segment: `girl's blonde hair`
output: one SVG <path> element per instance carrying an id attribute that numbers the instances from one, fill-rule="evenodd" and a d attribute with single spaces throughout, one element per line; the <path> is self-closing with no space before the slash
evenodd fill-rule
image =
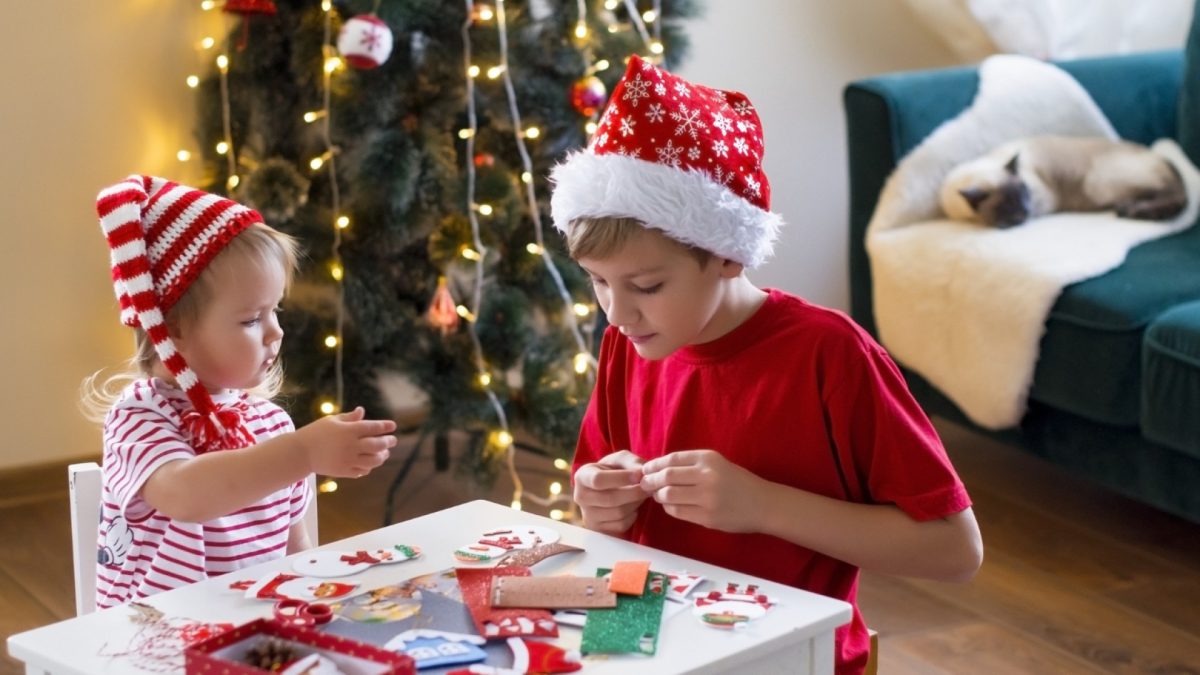
<path id="1" fill-rule="evenodd" d="M 166 325 L 173 327 L 185 326 L 196 320 L 213 295 L 212 271 L 216 265 L 247 264 L 259 266 L 278 265 L 284 274 L 285 290 L 290 289 L 299 261 L 299 243 L 295 238 L 261 223 L 254 223 L 231 240 L 200 274 L 165 316 Z M 162 362 L 144 329 L 135 328 L 135 354 L 113 374 L 108 368 L 95 372 L 82 382 L 80 407 L 85 417 L 91 421 L 102 423 L 129 383 L 155 374 Z M 250 391 L 257 396 L 272 398 L 278 394 L 283 384 L 282 362 L 277 358 L 263 382 Z"/>
<path id="2" fill-rule="evenodd" d="M 566 235 L 568 251 L 572 259 L 591 258 L 602 259 L 612 256 L 622 249 L 626 243 L 640 232 L 648 229 L 653 230 L 635 218 L 602 216 L 600 217 L 583 217 L 571 221 Z M 672 242 L 685 250 L 697 260 L 701 267 L 705 267 L 714 254 L 706 250 L 683 243 L 662 235 Z"/>

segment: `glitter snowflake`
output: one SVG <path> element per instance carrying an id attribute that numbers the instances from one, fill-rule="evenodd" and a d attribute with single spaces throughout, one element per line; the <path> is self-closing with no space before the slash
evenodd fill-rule
<path id="1" fill-rule="evenodd" d="M 623 100 L 628 100 L 632 106 L 636 108 L 642 98 L 648 98 L 649 94 L 647 90 L 650 84 L 648 81 L 642 79 L 640 73 L 632 80 L 626 81 L 625 90 Z"/>
<path id="2" fill-rule="evenodd" d="M 722 135 L 726 135 L 732 128 L 732 124 L 730 120 L 720 113 L 715 113 L 712 115 L 713 119 L 713 127 L 721 131 Z"/>
<path id="3" fill-rule="evenodd" d="M 760 196 L 761 186 L 760 182 L 750 175 L 744 176 L 744 181 L 749 191 L 756 196 Z"/>
<path id="4" fill-rule="evenodd" d="M 693 140 L 697 139 L 697 132 L 708 127 L 700 118 L 700 109 L 691 110 L 685 105 L 681 105 L 678 111 L 670 113 L 670 117 L 678 123 L 675 130 L 675 135 L 688 134 Z"/>
<path id="5" fill-rule="evenodd" d="M 675 167 L 679 166 L 680 162 L 680 155 L 684 148 L 680 146 L 674 146 L 673 141 L 669 140 L 666 145 L 655 149 L 660 162 Z"/>

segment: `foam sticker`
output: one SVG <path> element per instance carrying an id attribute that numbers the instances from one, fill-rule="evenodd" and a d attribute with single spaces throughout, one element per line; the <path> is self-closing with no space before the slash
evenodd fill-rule
<path id="1" fill-rule="evenodd" d="M 385 644 L 383 648 L 406 654 L 415 660 L 415 666 L 419 669 L 479 662 L 487 659 L 487 652 L 480 648 L 487 641 L 479 636 L 427 629 L 411 629 L 397 635 Z"/>
<path id="2" fill-rule="evenodd" d="M 765 615 L 776 602 L 768 596 L 759 592 L 757 586 L 752 584 L 742 588 L 737 584 L 729 583 L 724 591 L 713 591 L 695 598 L 692 613 L 705 625 L 720 629 L 732 629 L 743 628 L 748 623 Z"/>
<path id="3" fill-rule="evenodd" d="M 651 655 L 655 653 L 657 640 L 661 626 L 667 587 L 667 578 L 665 574 L 651 571 L 647 576 L 641 595 L 618 595 L 617 606 L 612 609 L 589 609 L 582 637 L 581 650 L 584 654 L 601 653 L 638 653 Z M 610 570 L 602 567 L 596 576 L 606 576 Z"/>
<path id="4" fill-rule="evenodd" d="M 557 637 L 558 630 L 552 614 L 545 609 L 515 608 L 496 608 L 492 606 L 490 597 L 494 577 L 500 576 L 531 576 L 529 568 L 514 566 L 493 568 L 459 568 L 455 571 L 463 600 L 467 605 L 479 634 L 488 639 L 497 639 L 522 636 Z"/>
<path id="5" fill-rule="evenodd" d="M 495 528 L 484 533 L 473 542 L 460 547 L 454 553 L 455 558 L 462 562 L 472 563 L 487 562 L 501 558 L 514 551 L 530 549 L 543 545 L 556 543 L 560 537 L 557 532 L 549 528 L 538 526 L 521 525 Z"/>
<path id="6" fill-rule="evenodd" d="M 296 557 L 292 568 L 301 575 L 326 578 L 347 576 L 352 575 L 379 564 L 393 564 L 410 560 L 420 555 L 420 548 L 404 545 L 397 545 L 390 549 L 343 551 L 320 550 L 310 551 Z"/>

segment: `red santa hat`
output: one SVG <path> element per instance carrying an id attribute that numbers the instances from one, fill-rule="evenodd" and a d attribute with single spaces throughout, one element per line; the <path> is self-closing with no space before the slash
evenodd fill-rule
<path id="1" fill-rule="evenodd" d="M 209 264 L 235 236 L 263 218 L 257 212 L 229 199 L 155 177 L 134 175 L 99 192 L 96 206 L 100 224 L 110 248 L 112 278 L 124 325 L 145 329 L 160 359 L 193 404 L 195 411 L 183 420 L 197 451 L 244 447 L 255 441 L 235 410 L 219 409 L 170 339 L 164 317 Z"/>
<path id="2" fill-rule="evenodd" d="M 678 241 L 755 268 L 769 257 L 783 220 L 770 210 L 770 186 L 762 166 L 764 148 L 762 126 L 756 111 L 744 94 L 705 87 L 663 71 L 635 55 L 630 58 L 627 71 L 616 86 L 588 149 L 574 153 L 552 170 L 551 179 L 555 186 L 550 205 L 555 227 L 565 233 L 571 221 L 583 217 L 632 217 Z"/>

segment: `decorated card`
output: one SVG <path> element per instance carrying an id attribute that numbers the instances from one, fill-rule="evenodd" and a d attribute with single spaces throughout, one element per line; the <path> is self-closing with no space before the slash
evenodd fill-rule
<path id="1" fill-rule="evenodd" d="M 492 561 L 507 556 L 511 551 L 530 549 L 537 546 L 556 543 L 560 537 L 557 532 L 547 527 L 524 525 L 515 525 L 496 528 L 486 531 L 473 542 L 460 547 L 454 552 L 454 556 L 458 561 L 468 563 L 479 563 Z"/>
<path id="2" fill-rule="evenodd" d="M 497 608 L 492 605 L 491 598 L 493 579 L 499 576 L 530 576 L 530 569 L 518 566 L 491 568 L 458 568 L 456 572 L 463 599 L 467 605 L 473 618 L 477 632 L 486 638 L 493 639 L 524 636 L 557 637 L 558 630 L 552 614 L 544 609 L 516 608 Z"/>
<path id="3" fill-rule="evenodd" d="M 589 609 L 583 631 L 581 649 L 584 654 L 601 653 L 638 653 L 654 655 L 662 621 L 667 585 L 667 575 L 651 571 L 647 576 L 641 596 L 618 595 L 616 608 L 609 609 Z M 606 576 L 611 570 L 602 567 L 596 576 Z"/>
<path id="4" fill-rule="evenodd" d="M 387 549 L 347 551 L 313 550 L 295 558 L 293 564 L 294 571 L 304 576 L 328 578 L 353 575 L 375 565 L 399 563 L 412 559 L 420 555 L 420 550 L 415 547 L 400 544 Z"/>
<path id="5" fill-rule="evenodd" d="M 272 601 L 282 599 L 295 599 L 308 602 L 315 601 L 326 602 L 348 596 L 359 588 L 358 584 L 278 572 L 266 576 L 245 586 L 245 598 Z M 241 582 L 236 582 L 230 587 L 241 586 Z"/>
<path id="6" fill-rule="evenodd" d="M 770 597 L 760 592 L 757 586 L 752 584 L 742 587 L 734 583 L 729 583 L 724 591 L 712 591 L 694 599 L 693 613 L 701 622 L 710 627 L 721 629 L 731 629 L 742 628 L 748 623 L 765 615 L 776 602 Z"/>

